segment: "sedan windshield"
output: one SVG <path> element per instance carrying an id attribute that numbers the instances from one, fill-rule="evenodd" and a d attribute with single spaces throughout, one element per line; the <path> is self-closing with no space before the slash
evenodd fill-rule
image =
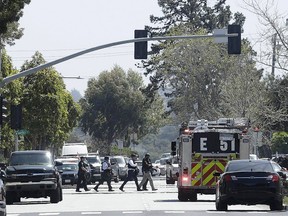
<path id="1" fill-rule="evenodd" d="M 229 164 L 226 169 L 226 172 L 273 172 L 273 168 L 270 163 L 263 163 L 256 161 L 252 161 L 237 161 L 229 163 Z"/>

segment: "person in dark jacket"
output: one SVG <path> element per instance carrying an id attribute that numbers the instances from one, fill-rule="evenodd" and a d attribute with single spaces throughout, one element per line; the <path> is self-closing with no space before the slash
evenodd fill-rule
<path id="1" fill-rule="evenodd" d="M 105 158 L 104 156 L 104 161 L 102 162 L 101 171 L 101 179 L 98 184 L 94 187 L 94 190 L 98 192 L 98 188 L 99 186 L 100 185 L 104 183 L 104 181 L 106 181 L 108 186 L 108 191 L 115 191 L 112 189 L 111 182 L 112 176 L 112 172 L 111 165 L 109 161 L 109 157 L 107 155 Z"/>
<path id="2" fill-rule="evenodd" d="M 124 187 L 127 182 L 130 181 L 134 180 L 135 182 L 136 188 L 137 186 L 137 191 L 142 191 L 139 186 L 138 181 L 137 174 L 138 176 L 139 170 L 136 163 L 135 162 L 137 158 L 137 156 L 136 154 L 132 154 L 131 157 L 128 162 L 128 174 L 126 178 L 122 184 L 119 189 L 123 192 L 124 192 Z"/>
<path id="3" fill-rule="evenodd" d="M 85 157 L 82 156 L 81 155 L 80 160 L 78 164 L 78 177 L 76 189 L 76 192 L 81 192 L 80 189 L 80 188 L 82 184 L 85 191 L 89 191 L 88 186 L 87 188 L 87 183 L 86 179 L 85 174 L 89 172 L 88 167 L 87 169 L 87 165 L 85 161 Z"/>
<path id="4" fill-rule="evenodd" d="M 152 176 L 151 172 L 153 168 L 152 163 L 150 159 L 150 155 L 148 152 L 143 159 L 142 162 L 143 176 L 142 180 L 139 185 L 140 188 L 144 185 L 147 180 L 148 180 L 152 189 L 152 191 L 156 191 L 157 190 L 154 186 L 153 179 L 152 181 Z"/>

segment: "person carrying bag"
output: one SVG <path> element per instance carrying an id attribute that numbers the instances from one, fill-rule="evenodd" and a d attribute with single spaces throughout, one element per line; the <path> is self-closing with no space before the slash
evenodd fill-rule
<path id="1" fill-rule="evenodd" d="M 111 164 L 109 162 L 109 158 L 107 155 L 105 158 L 104 156 L 104 161 L 102 162 L 101 171 L 101 179 L 98 183 L 94 188 L 95 191 L 98 192 L 98 187 L 106 181 L 108 186 L 108 191 L 115 191 L 112 188 L 111 184 L 112 174 Z"/>

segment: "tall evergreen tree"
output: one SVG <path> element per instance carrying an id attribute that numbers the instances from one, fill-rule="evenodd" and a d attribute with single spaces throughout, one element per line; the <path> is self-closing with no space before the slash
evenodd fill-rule
<path id="1" fill-rule="evenodd" d="M 12 45 L 13 45 L 15 39 L 19 39 L 23 34 L 23 29 L 19 27 L 19 22 L 18 24 L 19 19 L 23 16 L 23 9 L 25 5 L 30 3 L 31 0 L 4 0 L 0 1 L 0 50 L 6 43 Z"/>

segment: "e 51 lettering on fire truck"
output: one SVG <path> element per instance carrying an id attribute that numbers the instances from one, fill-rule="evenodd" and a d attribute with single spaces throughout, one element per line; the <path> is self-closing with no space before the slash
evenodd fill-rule
<path id="1" fill-rule="evenodd" d="M 249 159 L 250 148 L 249 143 L 249 136 L 242 132 L 249 127 L 248 119 L 238 118 L 234 119 L 230 118 L 222 118 L 215 121 L 200 120 L 196 121 L 190 121 L 186 128 L 181 127 L 178 142 L 178 147 L 175 152 L 175 148 L 176 142 L 172 142 L 171 145 L 172 154 L 177 155 L 179 162 L 179 169 L 177 185 L 178 189 L 178 199 L 181 201 L 197 201 L 197 194 L 215 194 L 217 178 L 213 173 L 218 172 L 223 173 L 226 165 L 229 160 L 244 159 Z"/>

